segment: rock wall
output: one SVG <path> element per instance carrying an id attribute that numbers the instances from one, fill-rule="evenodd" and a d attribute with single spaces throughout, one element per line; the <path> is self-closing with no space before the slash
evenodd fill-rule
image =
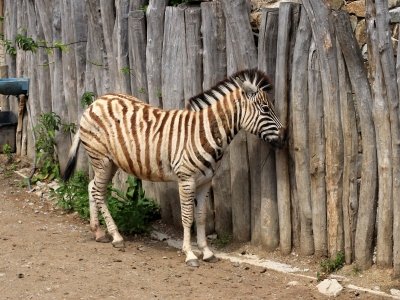
<path id="1" fill-rule="evenodd" d="M 349 12 L 351 22 L 356 38 L 361 49 L 365 60 L 368 60 L 366 41 L 365 5 L 365 0 L 326 0 L 334 10 L 342 9 Z M 261 14 L 263 8 L 265 7 L 269 8 L 278 7 L 281 2 L 290 2 L 301 3 L 301 0 L 251 0 L 251 7 L 252 11 L 251 18 L 252 29 L 257 32 L 260 26 Z M 391 19 L 390 18 L 392 33 L 392 37 L 394 52 L 397 53 L 398 38 L 398 34 L 400 19 L 400 0 L 388 0 L 388 6 Z"/>

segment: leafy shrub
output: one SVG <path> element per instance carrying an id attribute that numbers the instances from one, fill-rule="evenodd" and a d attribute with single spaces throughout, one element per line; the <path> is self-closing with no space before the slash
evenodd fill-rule
<path id="1" fill-rule="evenodd" d="M 127 183 L 127 189 L 125 194 L 121 191 L 114 188 L 112 183 L 109 184 L 107 194 L 108 208 L 116 224 L 121 232 L 129 234 L 136 233 L 143 233 L 149 231 L 148 223 L 153 220 L 159 217 L 159 207 L 153 198 L 146 198 L 142 186 L 141 181 L 132 176 L 128 176 Z M 58 199 L 57 205 L 63 209 L 76 211 L 82 219 L 89 220 L 90 216 L 89 205 L 89 196 L 87 187 L 89 182 L 87 175 L 83 172 L 79 171 L 67 182 L 63 182 L 58 189 L 52 190 L 52 194 Z M 100 215 L 100 220 L 101 224 L 105 225 L 104 219 Z"/>

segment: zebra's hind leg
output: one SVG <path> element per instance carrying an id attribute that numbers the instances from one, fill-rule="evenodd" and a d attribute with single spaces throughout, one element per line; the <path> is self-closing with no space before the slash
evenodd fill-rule
<path id="1" fill-rule="evenodd" d="M 89 196 L 90 216 L 90 225 L 91 231 L 95 234 L 95 238 L 97 242 L 107 243 L 111 241 L 110 240 L 103 229 L 100 225 L 98 212 L 98 208 L 94 199 L 92 191 L 94 184 L 94 180 L 92 180 L 89 184 L 88 188 L 89 192 Z"/>
<path id="2" fill-rule="evenodd" d="M 185 261 L 188 266 L 199 267 L 199 262 L 197 256 L 193 252 L 191 248 L 191 234 L 190 232 L 193 221 L 193 203 L 195 191 L 195 185 L 194 181 L 189 180 L 187 181 L 179 181 L 179 189 L 181 209 L 182 222 L 184 230 L 184 235 L 182 251 L 187 255 Z"/>
<path id="3" fill-rule="evenodd" d="M 94 178 L 89 185 L 90 215 L 90 226 L 96 237 L 96 242 L 108 242 L 108 239 L 105 234 L 99 223 L 98 214 L 99 209 L 105 220 L 108 232 L 113 237 L 112 246 L 119 248 L 124 247 L 123 237 L 121 236 L 115 223 L 107 207 L 107 187 L 109 182 L 112 178 L 117 170 L 118 169 L 113 162 L 105 158 L 99 166 L 96 164 L 92 164 L 95 174 Z"/>
<path id="4" fill-rule="evenodd" d="M 197 243 L 199 248 L 203 255 L 203 260 L 207 262 L 217 262 L 218 260 L 208 246 L 207 243 L 205 228 L 206 222 L 207 204 L 209 192 L 211 185 L 211 181 L 197 187 L 195 194 L 195 210 L 194 208 L 195 213 L 197 232 Z"/>

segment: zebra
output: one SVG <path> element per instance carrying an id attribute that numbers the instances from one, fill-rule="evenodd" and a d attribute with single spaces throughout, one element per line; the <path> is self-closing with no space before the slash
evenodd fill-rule
<path id="1" fill-rule="evenodd" d="M 79 144 L 82 142 L 89 156 L 94 173 L 94 179 L 89 183 L 90 225 L 97 242 L 107 242 L 106 234 L 99 224 L 98 210 L 102 213 L 114 247 L 124 247 L 123 239 L 106 205 L 106 192 L 108 184 L 119 168 L 127 173 L 143 180 L 158 182 L 178 182 L 181 208 L 181 215 L 184 232 L 182 251 L 186 254 L 185 263 L 190 266 L 199 266 L 198 258 L 192 251 L 190 241 L 190 232 L 193 221 L 193 211 L 196 219 L 197 235 L 197 244 L 202 253 L 202 261 L 213 262 L 218 260 L 208 246 L 205 232 L 206 204 L 212 179 L 218 167 L 225 150 L 241 128 L 266 140 L 275 148 L 282 148 L 285 142 L 285 129 L 278 117 L 274 107 L 267 94 L 272 88 L 270 80 L 261 70 L 251 69 L 235 73 L 205 92 L 188 100 L 188 105 L 182 110 L 163 110 L 145 103 L 130 95 L 110 93 L 97 98 L 84 112 L 70 150 L 67 164 L 63 179 L 67 181 L 72 174 L 75 166 Z"/>

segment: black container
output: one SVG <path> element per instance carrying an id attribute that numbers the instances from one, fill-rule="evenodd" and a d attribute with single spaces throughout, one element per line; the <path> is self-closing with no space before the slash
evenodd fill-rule
<path id="1" fill-rule="evenodd" d="M 16 130 L 18 122 L 18 119 L 14 112 L 10 111 L 0 111 L 0 153 L 3 153 L 3 147 L 6 143 L 10 146 L 12 154 L 13 153 L 15 153 L 16 149 Z"/>

